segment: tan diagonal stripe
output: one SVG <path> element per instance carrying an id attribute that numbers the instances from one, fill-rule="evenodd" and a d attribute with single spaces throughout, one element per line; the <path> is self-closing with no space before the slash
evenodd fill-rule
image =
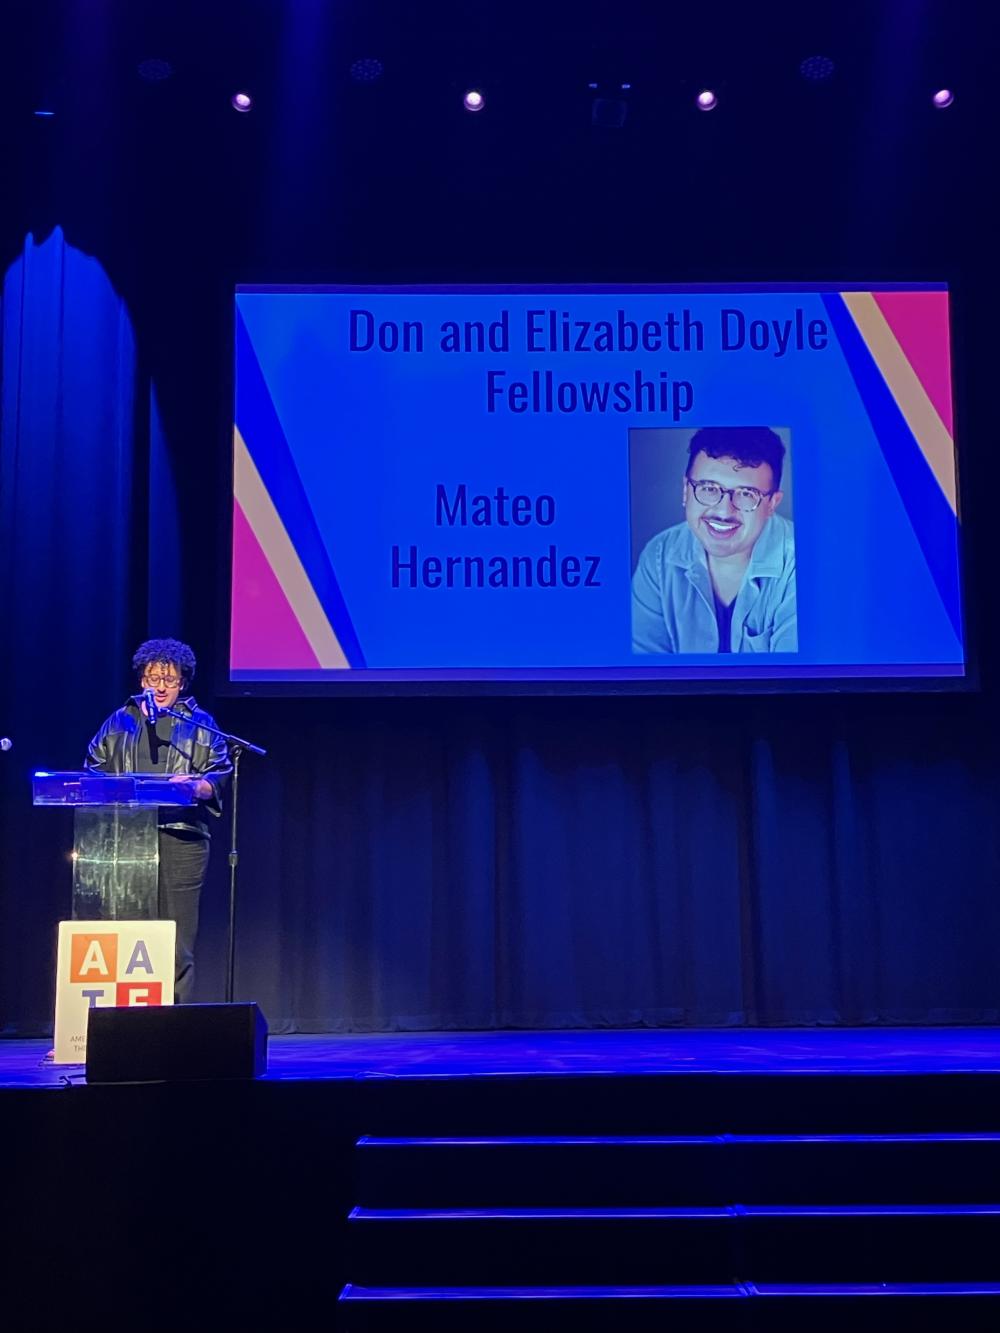
<path id="1" fill-rule="evenodd" d="M 349 668 L 349 663 L 324 611 L 298 555 L 269 496 L 238 428 L 234 426 L 234 493 L 271 568 L 321 666 L 325 668 Z"/>
<path id="2" fill-rule="evenodd" d="M 842 297 L 886 382 L 916 439 L 939 485 L 953 512 L 957 509 L 954 442 L 871 292 L 846 292 Z"/>

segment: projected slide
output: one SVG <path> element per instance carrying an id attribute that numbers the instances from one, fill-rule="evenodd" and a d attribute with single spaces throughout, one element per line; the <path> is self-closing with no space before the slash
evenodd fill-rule
<path id="1" fill-rule="evenodd" d="M 964 676 L 947 290 L 942 286 L 796 287 L 239 288 L 236 293 L 233 548 L 230 674 L 233 682 L 343 684 L 576 682 L 618 689 L 826 679 L 885 681 Z"/>

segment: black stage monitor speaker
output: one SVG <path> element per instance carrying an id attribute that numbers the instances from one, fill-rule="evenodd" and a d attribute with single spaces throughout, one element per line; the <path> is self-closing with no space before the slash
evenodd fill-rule
<path id="1" fill-rule="evenodd" d="M 93 1007 L 88 1015 L 86 1073 L 87 1083 L 102 1083 L 213 1079 L 250 1079 L 265 1073 L 268 1025 L 256 1003 L 169 1006 Z"/>

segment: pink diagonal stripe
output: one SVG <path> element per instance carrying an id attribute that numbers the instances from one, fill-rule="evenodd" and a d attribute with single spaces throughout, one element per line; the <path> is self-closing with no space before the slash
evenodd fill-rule
<path id="1" fill-rule="evenodd" d="M 320 665 L 239 503 L 234 500 L 232 609 L 230 662 L 233 669 L 314 669 Z"/>
<path id="2" fill-rule="evenodd" d="M 948 293 L 941 291 L 922 292 L 876 292 L 872 295 L 949 434 L 953 434 L 953 411 L 950 369 L 950 355 L 948 309 Z"/>

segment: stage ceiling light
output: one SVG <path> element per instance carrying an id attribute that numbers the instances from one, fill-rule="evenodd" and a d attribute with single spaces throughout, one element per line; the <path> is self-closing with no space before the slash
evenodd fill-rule
<path id="1" fill-rule="evenodd" d="M 146 82 L 155 83 L 163 82 L 171 77 L 174 71 L 169 61 L 159 58 L 149 58 L 140 62 L 137 67 L 138 76 Z"/>
<path id="2" fill-rule="evenodd" d="M 236 111 L 242 113 L 247 113 L 253 108 L 253 100 L 250 94 L 245 91 L 238 91 L 231 97 L 231 104 Z"/>
<path id="3" fill-rule="evenodd" d="M 485 97 L 483 92 L 479 89 L 470 89 L 464 94 L 463 103 L 465 109 L 470 112 L 479 112 L 485 107 Z"/>
<path id="4" fill-rule="evenodd" d="M 616 98 L 598 97 L 593 100 L 591 110 L 591 117 L 592 125 L 600 128 L 621 129 L 626 121 L 628 109 L 628 102 L 623 98 Z"/>
<path id="5" fill-rule="evenodd" d="M 373 57 L 358 58 L 350 65 L 350 77 L 355 82 L 365 84 L 373 83 L 380 79 L 385 71 L 382 61 Z"/>
<path id="6" fill-rule="evenodd" d="M 831 78 L 835 71 L 835 65 L 833 60 L 827 56 L 821 55 L 813 55 L 802 60 L 799 67 L 800 75 L 809 82 L 822 82 Z"/>
<path id="7" fill-rule="evenodd" d="M 711 90 L 705 89 L 697 94 L 695 101 L 699 110 L 704 111 L 710 111 L 716 108 L 718 101 L 717 95 Z"/>
<path id="8" fill-rule="evenodd" d="M 587 84 L 588 89 L 593 95 L 591 101 L 591 123 L 593 127 L 601 129 L 622 129 L 628 116 L 629 98 L 633 85 L 630 81 L 616 81 L 592 81 Z"/>
<path id="9" fill-rule="evenodd" d="M 945 109 L 951 106 L 954 101 L 954 93 L 951 89 L 943 88 L 933 94 L 932 102 L 935 108 L 940 109 Z"/>

